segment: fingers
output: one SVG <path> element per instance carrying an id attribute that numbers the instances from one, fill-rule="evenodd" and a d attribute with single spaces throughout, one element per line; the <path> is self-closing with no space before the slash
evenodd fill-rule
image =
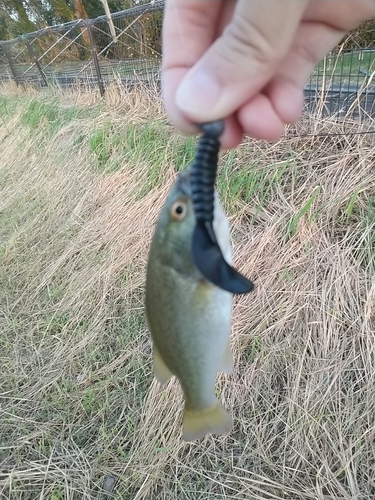
<path id="1" fill-rule="evenodd" d="M 176 105 L 175 100 L 176 92 L 180 82 L 189 70 L 202 56 L 214 41 L 220 22 L 220 13 L 222 9 L 222 0 L 167 0 L 164 14 L 163 31 L 163 93 L 166 110 L 172 122 L 179 128 L 187 133 L 197 131 L 190 121 L 186 119 Z"/>
<path id="2" fill-rule="evenodd" d="M 299 118 L 303 105 L 303 88 L 315 66 L 340 40 L 348 30 L 356 26 L 363 20 L 375 16 L 375 0 L 266 0 L 167 0 L 164 25 L 163 43 L 163 89 L 166 108 L 173 123 L 186 133 L 198 132 L 193 123 L 210 121 L 226 117 L 226 131 L 221 139 L 222 147 L 231 148 L 240 143 L 244 133 L 260 139 L 273 140 L 278 138 L 282 132 L 284 123 L 293 123 Z"/>
<path id="3" fill-rule="evenodd" d="M 196 128 L 191 123 L 215 120 L 230 116 L 244 103 L 256 94 L 272 75 L 275 69 L 275 63 L 284 57 L 293 38 L 293 34 L 306 6 L 307 0 L 244 0 L 235 1 L 205 0 L 169 0 L 166 7 L 163 52 L 163 84 L 164 100 L 167 111 L 173 123 L 185 132 L 194 132 Z M 284 35 L 280 38 L 280 26 Z M 214 41 L 222 31 L 222 35 Z"/>
<path id="4" fill-rule="evenodd" d="M 288 50 L 307 3 L 306 0 L 249 0 L 239 0 L 234 11 L 232 20 L 219 38 L 215 41 L 184 77 L 177 90 L 176 101 L 177 107 L 192 121 L 209 121 L 219 119 L 232 114 L 244 103 L 253 97 L 269 80 Z"/>
<path id="5" fill-rule="evenodd" d="M 247 103 L 242 106 L 237 115 L 239 123 L 245 133 L 257 138 L 269 140 L 277 139 L 283 132 L 285 123 L 294 123 L 300 116 L 304 102 L 303 91 L 305 84 L 316 65 L 330 49 L 334 47 L 343 37 L 343 32 L 321 23 L 311 22 L 302 22 L 298 29 L 291 48 L 276 74 L 268 85 L 264 88 L 263 92 Z"/>
<path id="6" fill-rule="evenodd" d="M 216 32 L 222 5 L 222 0 L 167 0 L 164 13 L 163 30 L 163 70 L 179 67 L 189 68 L 194 65 L 209 47 L 216 37 Z"/>
<path id="7" fill-rule="evenodd" d="M 301 23 L 296 32 L 291 48 L 271 82 L 267 86 L 264 91 L 272 103 L 274 111 L 284 123 L 293 123 L 299 118 L 303 105 L 303 89 L 311 74 L 320 60 L 342 40 L 348 30 L 355 28 L 360 22 L 375 16 L 375 2 L 371 0 L 320 0 L 313 0 L 307 7 Z M 247 107 L 247 113 L 252 114 L 251 106 Z M 245 119 L 250 120 L 249 115 Z"/>
<path id="8" fill-rule="evenodd" d="M 344 33 L 358 26 L 361 22 L 374 17 L 375 15 L 375 4 L 374 0 L 329 0 L 328 2 L 325 0 L 315 0 L 310 2 L 305 13 L 305 20 L 322 22 L 330 26 L 344 31 Z"/>
<path id="9" fill-rule="evenodd" d="M 281 68 L 267 87 L 265 91 L 268 97 L 273 104 L 276 113 L 284 123 L 293 123 L 299 118 L 303 105 L 303 89 L 311 74 L 319 61 L 343 38 L 344 32 L 321 23 L 313 22 L 303 22 L 298 29 L 291 49 L 281 66 Z"/>

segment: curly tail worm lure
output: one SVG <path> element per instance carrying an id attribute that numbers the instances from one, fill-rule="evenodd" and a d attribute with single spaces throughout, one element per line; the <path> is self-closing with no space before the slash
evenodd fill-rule
<path id="1" fill-rule="evenodd" d="M 191 181 L 192 197 L 196 220 L 196 224 L 192 240 L 192 254 L 194 262 L 202 274 L 215 285 L 234 294 L 242 294 L 250 292 L 254 287 L 253 283 L 227 263 L 223 256 L 215 235 L 213 226 L 214 210 L 214 189 L 220 145 L 219 138 L 224 129 L 224 121 L 218 121 L 200 125 L 203 133 L 198 143 L 191 171 Z"/>

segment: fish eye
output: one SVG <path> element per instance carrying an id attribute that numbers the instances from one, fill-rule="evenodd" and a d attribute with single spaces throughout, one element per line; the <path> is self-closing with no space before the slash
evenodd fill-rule
<path id="1" fill-rule="evenodd" d="M 184 219 L 187 213 L 187 206 L 186 202 L 179 200 L 175 202 L 174 202 L 170 209 L 170 215 L 173 220 L 180 221 Z"/>

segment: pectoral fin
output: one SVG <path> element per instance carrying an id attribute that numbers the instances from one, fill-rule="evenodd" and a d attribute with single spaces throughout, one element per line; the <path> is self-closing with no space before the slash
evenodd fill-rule
<path id="1" fill-rule="evenodd" d="M 233 357 L 229 341 L 226 347 L 220 368 L 220 370 L 227 374 L 231 374 L 233 370 Z"/>
<path id="2" fill-rule="evenodd" d="M 170 380 L 173 375 L 172 373 L 166 365 L 155 345 L 154 343 L 153 346 L 153 354 L 154 372 L 155 376 L 159 383 L 164 384 L 165 384 Z"/>

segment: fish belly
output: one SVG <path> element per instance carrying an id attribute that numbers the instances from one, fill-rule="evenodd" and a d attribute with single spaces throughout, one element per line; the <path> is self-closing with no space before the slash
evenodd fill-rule
<path id="1" fill-rule="evenodd" d="M 215 396 L 215 383 L 218 370 L 230 371 L 231 359 L 229 343 L 231 321 L 232 295 L 210 284 L 204 280 L 190 280 L 170 268 L 164 269 L 160 263 L 154 276 L 154 286 L 163 282 L 163 291 L 152 293 L 151 279 L 147 284 L 146 307 L 148 322 L 159 361 L 165 364 L 164 374 L 170 373 L 176 375 L 180 382 L 185 397 L 184 436 L 186 440 L 192 440 L 211 432 L 220 434 L 231 429 L 231 418 Z M 153 277 L 153 270 L 149 268 L 149 276 Z M 169 378 L 162 376 L 163 382 Z"/>

